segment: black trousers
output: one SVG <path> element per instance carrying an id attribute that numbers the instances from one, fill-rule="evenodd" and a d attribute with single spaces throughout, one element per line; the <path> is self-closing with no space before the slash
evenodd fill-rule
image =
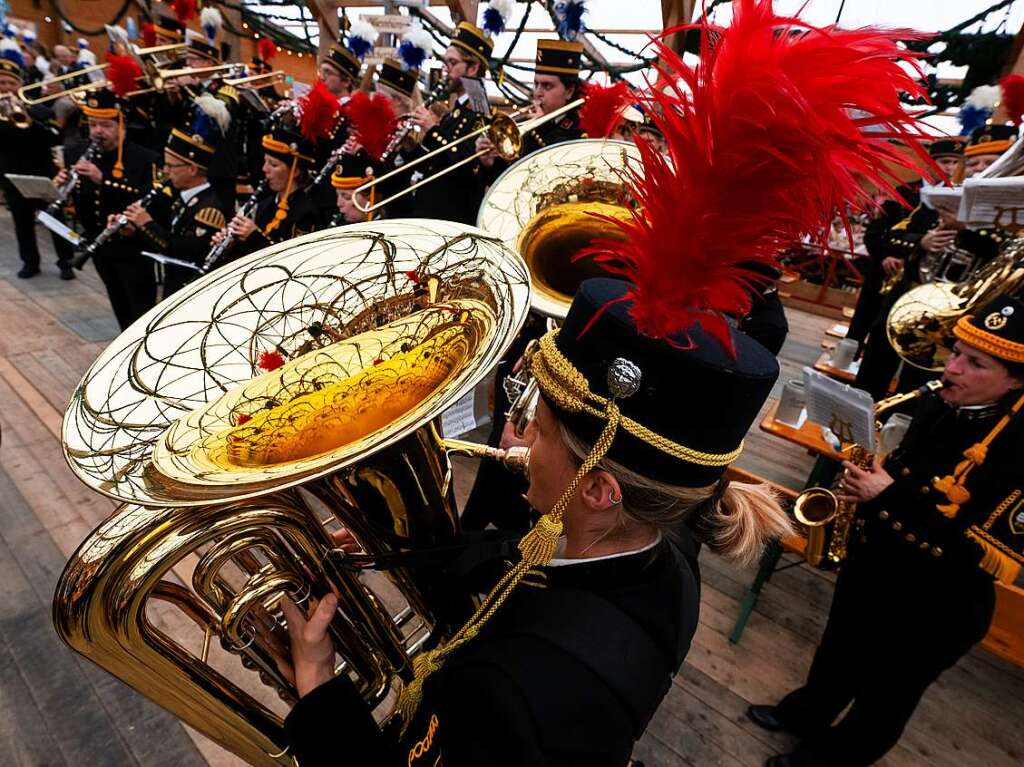
<path id="1" fill-rule="evenodd" d="M 35 216 L 36 211 L 43 206 L 39 202 L 25 199 L 9 181 L 0 177 L 0 187 L 12 216 L 20 257 L 25 267 L 38 268 L 40 264 L 40 256 L 37 239 Z M 57 265 L 63 268 L 70 266 L 74 251 L 70 243 L 56 235 L 51 235 L 57 256 Z"/>
<path id="2" fill-rule="evenodd" d="M 857 340 L 862 346 L 869 332 L 875 323 L 881 309 L 884 298 L 879 292 L 884 280 L 884 272 L 880 262 L 873 259 L 864 264 L 864 279 L 846 337 Z"/>
<path id="3" fill-rule="evenodd" d="M 898 297 L 904 292 L 897 288 L 888 295 L 881 298 L 880 305 L 869 333 L 857 375 L 854 384 L 855 388 L 867 390 L 876 401 L 886 396 L 891 382 L 900 364 L 900 359 L 890 344 L 886 331 L 887 319 L 889 313 Z"/>
<path id="4" fill-rule="evenodd" d="M 927 687 L 986 635 L 993 614 L 995 596 L 993 579 L 975 566 L 958 572 L 932 572 L 933 568 L 910 569 L 903 563 L 888 566 L 886 557 L 864 557 L 848 562 L 839 576 L 826 629 L 814 657 L 806 684 L 785 697 L 776 710 L 781 721 L 803 738 L 797 753 L 803 758 L 801 765 L 837 767 L 861 767 L 877 761 L 896 744 Z M 832 723 L 850 704 L 850 708 L 838 723 Z"/>
<path id="5" fill-rule="evenodd" d="M 124 253 L 118 250 L 116 254 L 106 254 L 102 252 L 92 259 L 105 286 L 115 315 L 122 331 L 156 304 L 157 295 L 154 261 L 137 253 Z"/>

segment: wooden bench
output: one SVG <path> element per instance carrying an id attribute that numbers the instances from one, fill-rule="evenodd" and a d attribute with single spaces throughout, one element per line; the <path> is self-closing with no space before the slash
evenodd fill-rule
<path id="1" fill-rule="evenodd" d="M 997 583 L 995 612 L 988 633 L 980 644 L 983 649 L 1013 664 L 1024 667 L 1024 587 Z M 730 640 L 734 643 L 739 641 L 748 619 L 755 606 L 761 590 L 774 572 L 793 566 L 801 565 L 806 548 L 806 539 L 800 535 L 794 535 L 769 545 L 762 557 L 758 572 L 742 603 Z M 778 494 L 784 507 L 790 507 L 800 493 L 794 490 L 734 466 L 730 466 L 725 473 L 728 479 L 742 482 L 768 485 Z M 776 568 L 784 550 L 799 555 L 802 560 Z"/>

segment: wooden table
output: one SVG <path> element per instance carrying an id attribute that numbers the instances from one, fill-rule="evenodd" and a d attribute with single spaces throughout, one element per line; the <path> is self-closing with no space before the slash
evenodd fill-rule
<path id="1" fill-rule="evenodd" d="M 831 363 L 831 353 L 828 351 L 824 351 L 812 367 L 817 371 L 823 373 L 833 379 L 852 384 L 856 378 L 856 372 L 846 369 L 834 367 Z"/>
<path id="2" fill-rule="evenodd" d="M 838 338 L 845 338 L 849 329 L 849 325 L 840 323 L 829 327 L 826 331 L 826 335 Z"/>
<path id="3" fill-rule="evenodd" d="M 820 425 L 805 420 L 802 426 L 798 428 L 775 419 L 775 415 L 779 405 L 779 400 L 771 400 L 765 416 L 760 425 L 761 430 L 807 449 L 809 453 L 833 460 L 842 460 L 842 455 L 826 442 L 822 434 Z"/>

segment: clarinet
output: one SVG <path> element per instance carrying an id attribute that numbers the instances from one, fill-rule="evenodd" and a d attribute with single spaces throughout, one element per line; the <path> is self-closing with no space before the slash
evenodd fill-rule
<path id="1" fill-rule="evenodd" d="M 218 263 L 221 258 L 233 244 L 236 237 L 227 228 L 220 242 L 213 246 L 207 255 L 199 269 L 199 274 L 206 274 Z M 267 182 L 264 178 L 258 185 L 239 210 L 239 214 L 250 219 L 260 198 L 267 188 Z"/>
<path id="2" fill-rule="evenodd" d="M 395 134 L 382 154 L 380 160 L 383 164 L 399 148 L 405 139 L 413 129 L 415 125 L 411 119 L 407 119 L 404 124 Z M 449 80 L 446 76 L 439 81 L 423 101 L 422 106 L 426 109 L 448 93 L 449 85 Z"/>
<path id="3" fill-rule="evenodd" d="M 93 241 L 88 244 L 80 254 L 75 257 L 72 263 L 76 269 L 82 270 L 89 259 L 103 246 L 122 230 L 129 222 L 125 214 L 121 213 L 114 222 L 106 227 Z M 163 184 L 154 187 L 136 203 L 144 208 L 148 207 L 165 188 Z"/>
<path id="4" fill-rule="evenodd" d="M 72 167 L 68 172 L 66 181 L 58 189 L 58 197 L 48 205 L 45 211 L 48 215 L 57 218 L 64 207 L 67 203 L 68 199 L 78 183 L 79 179 L 79 172 Z M 91 161 L 100 146 L 97 141 L 92 140 L 79 160 Z"/>

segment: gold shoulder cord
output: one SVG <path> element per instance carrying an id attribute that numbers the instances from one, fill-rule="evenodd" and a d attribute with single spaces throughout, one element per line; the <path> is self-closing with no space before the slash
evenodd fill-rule
<path id="1" fill-rule="evenodd" d="M 452 653 L 473 638 L 496 612 L 516 587 L 533 568 L 547 564 L 554 554 L 563 529 L 562 516 L 583 477 L 597 465 L 610 448 L 620 426 L 663 452 L 690 463 L 705 466 L 727 466 L 741 453 L 743 445 L 725 455 L 697 451 L 664 438 L 621 414 L 615 399 L 601 397 L 591 391 L 587 380 L 558 349 L 555 343 L 558 331 L 554 330 L 542 337 L 535 351 L 523 361 L 537 380 L 541 391 L 563 409 L 573 413 L 583 412 L 605 420 L 605 425 L 590 452 L 555 504 L 519 542 L 520 561 L 501 578 L 472 616 L 447 643 L 417 656 L 413 661 L 414 678 L 400 693 L 396 708 L 403 721 L 403 733 L 413 718 L 422 700 L 424 682 L 429 675 L 438 670 Z"/>

